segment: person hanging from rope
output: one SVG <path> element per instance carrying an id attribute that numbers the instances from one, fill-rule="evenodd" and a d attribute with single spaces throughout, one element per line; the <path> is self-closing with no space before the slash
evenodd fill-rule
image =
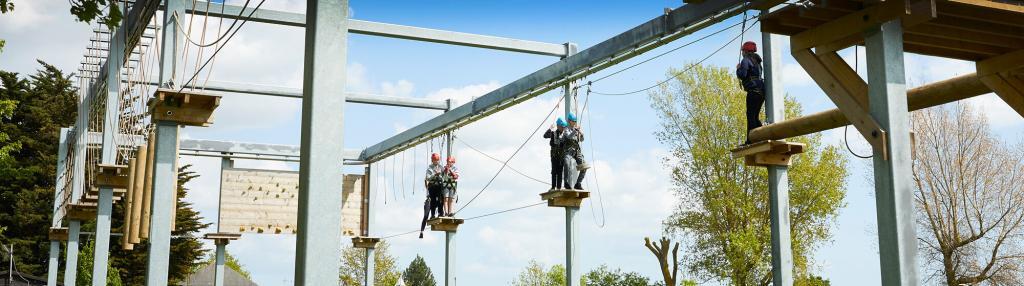
<path id="1" fill-rule="evenodd" d="M 762 59 L 757 53 L 757 48 L 756 43 L 749 41 L 742 44 L 741 49 L 743 55 L 741 60 L 737 65 L 736 74 L 742 84 L 743 89 L 747 92 L 746 99 L 747 139 L 744 144 L 745 145 L 752 143 L 749 139 L 749 131 L 762 126 L 759 116 L 765 101 L 764 91 L 765 91 L 764 81 L 762 77 Z"/>
<path id="2" fill-rule="evenodd" d="M 554 124 L 543 134 L 543 138 L 549 139 L 551 163 L 551 190 L 563 189 L 563 184 L 564 152 L 562 145 L 562 137 L 565 130 L 568 125 L 562 118 L 558 118 L 555 124 Z M 569 185 L 565 185 L 564 188 L 569 188 Z"/>
<path id="3" fill-rule="evenodd" d="M 586 162 L 581 147 L 581 142 L 584 141 L 584 135 L 578 123 L 578 118 L 572 113 L 567 114 L 568 126 L 563 133 L 562 147 L 564 156 L 563 177 L 566 189 L 572 186 L 572 188 L 578 190 L 583 190 L 582 184 L 587 170 L 589 166 Z M 575 183 L 569 182 L 570 178 L 570 163 L 575 163 L 576 168 L 579 172 Z"/>
<path id="4" fill-rule="evenodd" d="M 421 226 L 419 238 L 423 238 L 423 234 L 427 221 L 443 215 L 442 197 L 442 193 L 444 189 L 443 180 L 442 176 L 445 169 L 439 164 L 441 156 L 437 153 L 431 153 L 431 164 L 427 166 L 424 183 L 427 190 L 427 197 L 424 203 L 424 214 L 421 222 Z"/>
<path id="5" fill-rule="evenodd" d="M 446 164 L 442 173 L 443 196 L 444 210 L 444 216 L 453 217 L 454 213 L 453 205 L 455 200 L 459 176 L 460 175 L 459 170 L 455 165 L 456 160 L 455 157 L 449 156 Z"/>

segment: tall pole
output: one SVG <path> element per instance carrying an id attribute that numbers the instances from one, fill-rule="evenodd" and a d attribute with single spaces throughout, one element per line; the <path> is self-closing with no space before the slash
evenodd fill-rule
<path id="1" fill-rule="evenodd" d="M 62 176 L 66 171 L 65 166 L 67 154 L 67 146 L 68 134 L 71 128 L 61 128 L 59 135 L 59 142 L 57 158 L 54 199 L 52 214 L 51 227 L 60 227 L 61 221 L 58 215 L 59 208 L 63 202 L 62 199 L 65 186 L 63 183 Z M 47 286 L 55 286 L 57 282 L 59 267 L 60 241 L 51 239 L 50 244 L 50 249 L 48 265 Z"/>
<path id="2" fill-rule="evenodd" d="M 217 240 L 215 241 L 216 245 L 215 272 L 214 286 L 224 286 L 225 257 L 226 241 Z"/>
<path id="3" fill-rule="evenodd" d="M 375 247 L 365 247 L 364 266 L 364 277 L 363 286 L 370 286 L 374 285 L 375 277 Z M 367 223 L 366 230 L 363 236 L 367 237 L 371 237 L 370 233 L 375 220 L 375 216 L 373 210 L 373 196 L 371 195 L 369 190 L 370 182 L 368 181 L 363 185 L 368 189 L 362 193 L 367 195 L 363 198 L 367 203 L 366 204 Z M 370 164 L 368 164 L 365 170 L 364 180 L 372 180 Z"/>
<path id="4" fill-rule="evenodd" d="M 77 220 L 69 220 L 68 227 L 68 235 L 66 255 L 66 264 L 64 274 L 64 285 L 76 285 L 79 245 L 80 225 L 81 221 Z M 80 180 L 80 176 L 74 180 Z"/>
<path id="5" fill-rule="evenodd" d="M 455 286 L 456 284 L 455 264 L 456 258 L 456 246 L 455 242 L 457 231 L 445 231 L 446 240 L 445 255 L 445 286 Z"/>
<path id="6" fill-rule="evenodd" d="M 338 285 L 341 244 L 341 222 L 340 211 L 342 204 L 344 117 L 345 95 L 337 92 L 345 90 L 347 39 L 348 0 L 307 0 L 303 81 L 302 118 L 300 148 L 300 163 L 295 275 L 295 285 Z"/>
<path id="7" fill-rule="evenodd" d="M 224 286 L 225 261 L 227 240 L 217 239 L 215 242 L 215 253 L 214 286 Z M 233 167 L 233 160 L 229 158 L 222 158 L 221 163 L 221 185 L 224 181 L 223 176 L 224 170 Z M 217 228 L 216 226 L 217 233 L 221 233 L 221 214 L 222 206 L 221 204 L 222 200 L 220 196 L 218 196 L 218 209 Z M 217 190 L 222 190 L 224 186 L 222 186 Z"/>
<path id="8" fill-rule="evenodd" d="M 179 126 L 176 122 L 162 121 L 157 121 L 154 139 L 153 162 L 152 190 L 142 190 L 146 192 L 151 191 L 149 233 L 149 254 L 147 262 L 146 285 L 151 286 L 168 284 L 172 207 L 172 200 L 176 199 L 177 179 L 177 168 L 176 163 Z M 176 62 L 180 55 L 183 44 L 177 28 L 178 17 L 185 14 L 185 6 L 183 0 L 165 0 L 165 8 L 163 17 L 159 82 L 162 88 L 174 88 Z"/>
<path id="9" fill-rule="evenodd" d="M 576 219 L 576 214 L 579 207 L 565 207 L 566 217 L 565 223 L 566 227 L 566 286 L 572 286 L 577 285 L 579 280 L 580 275 L 579 270 L 575 262 L 577 262 L 576 246 L 576 234 L 578 230 Z M 565 92 L 564 96 L 565 104 L 565 117 L 568 121 L 569 114 L 573 112 L 575 103 L 574 90 L 578 85 L 574 82 L 569 82 L 564 86 Z M 562 180 L 567 180 L 571 183 L 576 182 L 579 173 L 573 160 L 565 160 L 561 157 L 566 163 L 565 167 L 569 169 L 568 176 Z M 572 43 L 565 43 L 566 47 L 567 57 L 575 54 L 578 49 L 577 45 Z M 571 185 L 566 187 L 571 189 Z"/>
<path id="10" fill-rule="evenodd" d="M 773 286 L 793 286 L 793 264 L 790 227 L 789 192 L 788 179 L 788 167 L 772 165 L 767 167 L 770 206 L 771 228 Z M 782 84 L 782 75 L 781 36 L 768 33 L 762 33 L 762 42 L 764 58 L 764 68 L 766 100 L 766 121 L 773 123 L 785 120 L 785 100 Z"/>
<path id="11" fill-rule="evenodd" d="M 375 281 L 375 248 L 365 248 L 364 265 L 364 277 L 363 286 L 373 286 Z"/>
<path id="12" fill-rule="evenodd" d="M 877 27 L 865 32 L 869 90 L 870 114 L 886 131 L 886 146 L 889 158 L 883 158 L 881 150 L 875 150 L 873 159 L 881 273 L 883 285 L 917 285 L 919 281 L 917 271 L 917 239 L 913 215 L 914 209 L 913 203 L 914 195 L 912 180 L 909 116 L 906 91 L 903 51 L 903 28 L 900 20 L 896 19 L 882 24 Z"/>

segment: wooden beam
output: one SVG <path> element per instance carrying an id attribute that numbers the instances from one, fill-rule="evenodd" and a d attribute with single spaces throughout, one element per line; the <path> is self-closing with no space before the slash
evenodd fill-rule
<path id="1" fill-rule="evenodd" d="M 1024 14 L 1024 6 L 1017 5 L 987 0 L 945 0 L 950 2 L 963 4 L 977 6 L 992 9 L 1003 10 L 1005 11 Z"/>
<path id="2" fill-rule="evenodd" d="M 976 68 L 981 79 L 986 85 L 993 89 L 1000 98 L 1021 115 L 1024 116 L 1024 82 L 1014 74 L 1024 72 L 1024 50 L 1017 51 L 994 57 L 981 61 L 976 64 Z"/>
<path id="3" fill-rule="evenodd" d="M 847 89 L 846 86 L 854 86 L 858 85 L 845 78 L 837 77 L 837 72 L 840 74 L 844 73 L 841 68 L 830 59 L 827 64 L 823 60 L 808 49 L 794 51 L 793 56 L 836 105 L 839 109 L 853 124 L 862 135 L 878 152 L 883 158 L 887 158 L 885 139 L 885 132 L 875 120 L 867 113 L 867 90 L 859 91 Z M 864 92 L 855 96 L 852 92 Z M 858 101 L 857 97 L 864 97 Z M 835 71 L 829 68 L 830 65 Z"/>
<path id="4" fill-rule="evenodd" d="M 791 37 L 791 50 L 796 51 L 813 48 L 817 46 L 842 40 L 852 35 L 858 35 L 863 31 L 904 15 L 907 13 L 904 1 L 895 0 L 897 1 L 886 1 L 881 4 L 851 13 L 847 15 L 798 34 Z"/>

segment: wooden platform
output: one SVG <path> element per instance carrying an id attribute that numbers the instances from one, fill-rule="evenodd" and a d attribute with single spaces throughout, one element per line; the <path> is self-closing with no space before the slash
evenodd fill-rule
<path id="1" fill-rule="evenodd" d="M 556 189 L 558 190 L 553 190 L 540 194 L 542 200 L 546 200 L 548 202 L 548 206 L 553 207 L 580 207 L 584 199 L 588 198 L 590 193 L 585 191 L 572 190 L 568 189 Z"/>
<path id="2" fill-rule="evenodd" d="M 214 240 L 216 246 L 217 245 L 228 244 L 230 241 L 239 240 L 242 234 L 238 233 L 231 233 L 219 232 L 217 233 L 210 233 L 204 234 L 204 239 Z"/>
<path id="3" fill-rule="evenodd" d="M 213 111 L 219 106 L 221 97 L 209 93 L 194 91 L 181 91 L 170 89 L 158 89 L 148 104 L 149 110 L 153 121 L 168 121 L 175 122 L 181 125 L 206 127 L 213 123 Z"/>
<path id="4" fill-rule="evenodd" d="M 95 219 L 97 214 L 96 212 L 97 208 L 95 203 L 74 203 L 67 205 L 66 218 L 73 220 L 88 220 Z"/>
<path id="5" fill-rule="evenodd" d="M 127 189 L 129 182 L 129 177 L 128 166 L 124 165 L 119 165 L 97 164 L 96 167 L 94 186 L 99 187 L 108 187 L 116 189 Z"/>
<path id="6" fill-rule="evenodd" d="M 49 240 L 54 241 L 67 241 L 69 236 L 69 232 L 68 228 L 64 227 L 51 227 L 48 234 Z"/>
<path id="7" fill-rule="evenodd" d="M 806 145 L 802 143 L 795 143 L 777 140 L 769 140 L 741 146 L 735 149 L 731 150 L 733 158 L 744 158 L 746 166 L 789 166 L 791 162 L 790 157 L 796 154 L 803 153 Z"/>
<path id="8" fill-rule="evenodd" d="M 439 217 L 427 221 L 428 225 L 430 225 L 432 231 L 447 231 L 456 232 L 459 225 L 463 224 L 465 220 L 461 219 L 448 217 Z"/>
<path id="9" fill-rule="evenodd" d="M 814 5 L 806 8 L 790 5 L 761 17 L 762 31 L 792 36 L 794 50 L 801 48 L 803 42 L 810 41 L 810 45 L 818 50 L 818 54 L 842 49 L 854 45 L 863 45 L 864 39 L 860 27 L 899 18 L 904 21 L 904 50 L 913 53 L 971 61 L 978 61 L 1024 49 L 1024 6 L 983 0 L 910 0 L 886 5 L 898 9 L 882 8 L 883 3 L 869 8 L 865 1 L 849 0 L 813 0 Z"/>
<path id="10" fill-rule="evenodd" d="M 352 237 L 353 248 L 374 249 L 381 240 L 381 238 L 371 237 Z"/>

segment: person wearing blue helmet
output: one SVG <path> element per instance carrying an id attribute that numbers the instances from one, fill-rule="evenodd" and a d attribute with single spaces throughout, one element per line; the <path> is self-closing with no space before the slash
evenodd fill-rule
<path id="1" fill-rule="evenodd" d="M 562 189 L 563 185 L 564 151 L 563 153 L 562 139 L 564 131 L 568 125 L 562 118 L 558 118 L 555 124 L 554 124 L 543 134 L 543 138 L 549 139 L 551 166 L 551 190 Z M 570 186 L 565 185 L 565 189 Z"/>
<path id="2" fill-rule="evenodd" d="M 572 113 L 567 114 L 568 126 L 563 134 L 563 143 L 564 157 L 566 161 L 564 164 L 565 173 L 564 180 L 570 180 L 568 167 L 571 163 L 575 163 L 576 168 L 579 172 L 575 182 L 565 181 L 566 188 L 572 188 L 578 190 L 583 190 L 582 183 L 589 167 L 585 160 L 581 147 L 581 142 L 584 141 L 584 135 L 578 123 L 578 118 Z"/>

